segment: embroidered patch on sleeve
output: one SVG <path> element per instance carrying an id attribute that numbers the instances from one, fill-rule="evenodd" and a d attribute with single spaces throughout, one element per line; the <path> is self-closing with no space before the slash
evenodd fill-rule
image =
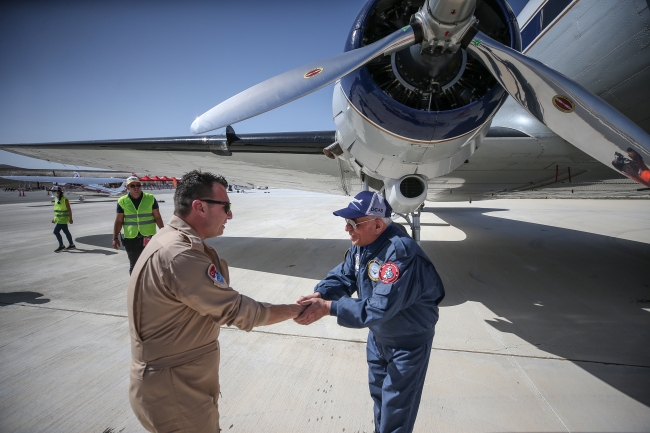
<path id="1" fill-rule="evenodd" d="M 227 282 L 226 284 L 225 280 L 219 271 L 214 264 L 210 264 L 208 268 L 207 274 L 212 281 L 214 282 L 214 284 L 220 287 L 227 287 Z"/>
<path id="2" fill-rule="evenodd" d="M 369 261 L 368 264 L 367 270 L 368 276 L 372 281 L 378 281 L 379 277 L 380 267 L 381 267 L 380 263 L 376 260 L 372 259 L 374 260 Z"/>
<path id="3" fill-rule="evenodd" d="M 400 270 L 398 266 L 393 262 L 386 262 L 380 267 L 379 272 L 379 282 L 386 284 L 391 284 L 398 280 L 400 274 Z"/>

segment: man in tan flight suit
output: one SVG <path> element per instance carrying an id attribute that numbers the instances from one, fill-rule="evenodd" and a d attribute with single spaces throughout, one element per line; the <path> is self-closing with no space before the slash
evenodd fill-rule
<path id="1" fill-rule="evenodd" d="M 151 432 L 219 432 L 219 415 L 218 410 L 219 382 L 218 370 L 220 355 L 218 339 L 221 324 L 234 325 L 249 332 L 253 327 L 267 325 L 297 317 L 305 307 L 298 305 L 276 305 L 262 304 L 231 289 L 227 263 L 203 240 L 222 235 L 226 223 L 232 216 L 226 190 L 227 183 L 224 177 L 193 171 L 183 176 L 174 195 L 175 214 L 164 228 L 157 233 L 145 248 L 132 273 L 128 289 L 128 307 L 132 353 L 130 384 L 130 403 L 137 417 L 144 427 Z"/>

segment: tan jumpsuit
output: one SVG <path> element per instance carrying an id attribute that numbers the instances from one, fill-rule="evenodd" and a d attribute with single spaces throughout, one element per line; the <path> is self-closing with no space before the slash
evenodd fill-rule
<path id="1" fill-rule="evenodd" d="M 218 373 L 220 354 L 217 338 L 222 324 L 232 325 L 246 331 L 266 323 L 270 311 L 265 305 L 238 293 L 230 287 L 227 263 L 219 257 L 215 250 L 205 245 L 195 231 L 181 219 L 175 216 L 154 236 L 143 252 L 134 269 L 129 282 L 127 304 L 129 319 L 132 353 L 129 396 L 132 408 L 142 425 L 151 432 L 219 432 L 219 415 L 218 411 L 219 379 Z"/>

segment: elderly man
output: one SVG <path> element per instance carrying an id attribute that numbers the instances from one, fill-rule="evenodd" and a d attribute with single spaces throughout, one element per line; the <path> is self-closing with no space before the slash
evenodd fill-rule
<path id="1" fill-rule="evenodd" d="M 232 219 L 231 207 L 226 190 L 228 184 L 223 177 L 194 171 L 183 176 L 174 195 L 175 214 L 164 228 L 155 235 L 145 248 L 132 273 L 128 289 L 128 307 L 132 352 L 130 387 L 130 403 L 137 417 L 147 430 L 154 432 L 219 432 L 219 414 L 218 410 L 219 384 L 218 372 L 220 355 L 218 340 L 220 325 L 228 324 L 249 332 L 255 326 L 271 325 L 295 317 L 305 308 L 299 305 L 265 305 L 231 289 L 227 263 L 213 249 L 204 243 L 205 239 L 222 235 L 228 220 Z"/>
<path id="2" fill-rule="evenodd" d="M 438 306 L 445 294 L 441 280 L 432 263 L 420 247 L 399 228 L 391 224 L 392 209 L 381 195 L 367 190 L 358 194 L 346 208 L 337 211 L 333 214 L 344 218 L 352 244 L 345 257 L 345 261 L 330 272 L 327 277 L 317 284 L 312 295 L 300 297 L 297 302 L 309 306 L 295 321 L 306 326 L 328 314 L 336 317 L 339 325 L 352 328 L 368 327 L 367 354 L 370 393 L 374 403 L 374 419 L 376 433 L 411 432 L 415 423 L 429 360 L 436 323 L 438 319 Z M 359 298 L 351 298 L 356 290 Z"/>

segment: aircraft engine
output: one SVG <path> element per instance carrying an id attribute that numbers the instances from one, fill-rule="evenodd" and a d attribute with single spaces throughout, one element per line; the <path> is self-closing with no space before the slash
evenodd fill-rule
<path id="1" fill-rule="evenodd" d="M 396 213 L 408 213 L 412 212 L 420 206 L 424 201 L 426 197 L 428 189 L 428 183 L 424 177 L 417 175 L 407 175 L 400 179 L 387 179 L 384 181 L 385 185 L 385 195 L 388 202 Z"/>
<path id="2" fill-rule="evenodd" d="M 376 179 L 401 179 L 408 174 L 417 174 L 426 179 L 445 175 L 457 168 L 472 155 L 487 133 L 493 116 L 506 99 L 507 93 L 485 67 L 462 48 L 460 38 L 471 25 L 507 46 L 521 50 L 521 40 L 516 18 L 505 0 L 425 0 L 377 0 L 370 0 L 362 9 L 353 25 L 344 50 L 354 50 L 371 44 L 419 20 L 425 33 L 434 27 L 437 35 L 449 35 L 445 38 L 425 38 L 425 42 L 376 58 L 360 68 L 342 77 L 334 89 L 333 115 L 337 128 L 337 141 L 342 151 L 341 156 L 357 174 Z"/>

